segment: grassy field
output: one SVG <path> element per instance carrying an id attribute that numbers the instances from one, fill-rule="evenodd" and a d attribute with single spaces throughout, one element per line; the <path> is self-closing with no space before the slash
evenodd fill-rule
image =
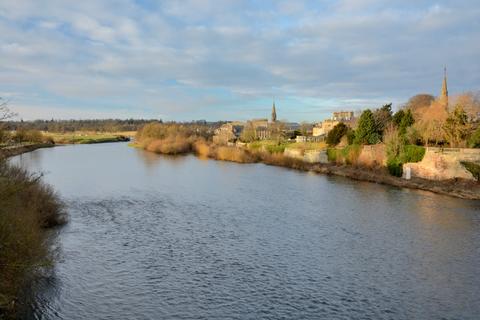
<path id="1" fill-rule="evenodd" d="M 47 132 L 49 133 L 44 133 L 45 136 L 51 137 L 56 144 L 84 144 L 101 143 L 110 142 L 127 141 L 127 137 L 134 136 L 135 132 L 122 132 L 108 133 L 84 132 L 62 133 L 51 133 Z"/>
<path id="2" fill-rule="evenodd" d="M 327 148 L 327 146 L 325 142 L 296 142 L 288 145 L 289 148 L 299 149 L 306 150 L 323 150 Z"/>
<path id="3" fill-rule="evenodd" d="M 290 142 L 286 141 L 282 142 L 278 142 L 274 140 L 262 140 L 260 141 L 256 141 L 248 144 L 248 148 L 251 150 L 260 150 L 267 151 L 271 153 L 282 153 L 287 147 L 289 148 L 307 150 L 323 150 L 327 148 L 325 142 Z"/>

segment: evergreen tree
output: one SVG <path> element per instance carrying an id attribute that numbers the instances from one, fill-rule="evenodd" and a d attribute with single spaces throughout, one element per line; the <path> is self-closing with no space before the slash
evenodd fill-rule
<path id="1" fill-rule="evenodd" d="M 355 134 L 355 138 L 354 142 L 357 144 L 377 144 L 380 140 L 380 136 L 377 130 L 377 126 L 376 125 L 374 116 L 371 110 L 367 108 L 361 115 L 359 120 L 358 127 Z"/>
<path id="2" fill-rule="evenodd" d="M 327 134 L 326 141 L 329 146 L 334 146 L 338 144 L 343 136 L 348 132 L 348 127 L 342 122 L 340 122 Z"/>

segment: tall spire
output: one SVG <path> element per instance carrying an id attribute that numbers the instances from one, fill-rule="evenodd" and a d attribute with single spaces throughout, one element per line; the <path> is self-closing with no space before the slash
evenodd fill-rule
<path id="1" fill-rule="evenodd" d="M 277 118 L 275 104 L 275 99 L 273 99 L 273 103 L 271 116 L 271 120 L 272 122 L 276 122 Z"/>
<path id="2" fill-rule="evenodd" d="M 442 87 L 441 95 L 440 100 L 445 106 L 446 107 L 448 107 L 448 97 L 447 78 L 447 74 L 446 65 L 444 68 L 444 77 Z"/>

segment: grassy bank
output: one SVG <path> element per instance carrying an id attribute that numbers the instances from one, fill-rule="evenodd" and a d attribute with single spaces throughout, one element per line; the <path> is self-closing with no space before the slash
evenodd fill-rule
<path id="1" fill-rule="evenodd" d="M 4 161 L 0 161 L 0 305 L 0 318 L 7 318 L 13 315 L 15 311 L 15 301 L 21 289 L 28 285 L 28 281 L 51 266 L 54 257 L 51 247 L 48 229 L 65 223 L 66 219 L 62 204 L 52 189 L 41 181 L 41 176 L 28 173 L 24 170 L 8 164 Z"/>
<path id="2" fill-rule="evenodd" d="M 55 145 L 52 143 L 23 143 L 21 144 L 4 147 L 0 147 L 0 159 L 11 157 L 36 150 L 36 149 L 53 147 Z"/>
<path id="3" fill-rule="evenodd" d="M 417 178 L 407 180 L 391 175 L 387 167 L 379 166 L 362 167 L 357 161 L 362 149 L 361 145 L 352 144 L 340 149 L 332 148 L 327 149 L 327 154 L 331 163 L 325 164 L 312 164 L 283 155 L 284 148 L 300 149 L 304 151 L 313 150 L 322 150 L 326 149 L 325 143 L 300 143 L 267 141 L 257 141 L 247 144 L 242 147 L 218 145 L 215 144 L 198 130 L 191 130 L 175 123 L 167 125 L 159 124 L 151 124 L 146 126 L 137 134 L 135 146 L 154 153 L 174 155 L 193 153 L 200 157 L 206 157 L 211 159 L 241 163 L 254 163 L 259 162 L 269 165 L 279 166 L 306 171 L 343 176 L 359 180 L 385 184 L 401 187 L 426 190 L 467 199 L 480 199 L 480 189 L 475 182 L 458 179 L 450 181 L 434 181 Z M 423 147 L 407 145 L 398 155 L 401 162 L 415 162 L 421 160 L 425 152 Z"/>
<path id="4" fill-rule="evenodd" d="M 55 144 L 92 144 L 97 143 L 116 142 L 129 141 L 128 136 L 132 133 L 106 133 L 84 132 L 74 132 L 72 133 L 44 133 L 45 136 L 50 138 Z"/>

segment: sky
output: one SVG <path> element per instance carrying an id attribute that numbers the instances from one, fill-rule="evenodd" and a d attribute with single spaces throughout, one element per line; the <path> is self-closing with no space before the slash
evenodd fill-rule
<path id="1" fill-rule="evenodd" d="M 293 121 L 317 121 L 327 117 L 335 110 L 357 110 L 377 107 L 390 102 L 398 107 L 416 93 L 440 94 L 444 64 L 448 69 L 450 93 L 480 90 L 480 2 L 476 0 L 439 1 L 361 0 L 328 1 L 210 0 L 155 1 L 151 0 L 48 0 L 0 0 L 0 95 L 22 119 L 151 118 L 183 121 L 203 119 L 210 120 L 240 120 L 270 116 L 273 97 L 276 103 L 278 118 Z"/>

